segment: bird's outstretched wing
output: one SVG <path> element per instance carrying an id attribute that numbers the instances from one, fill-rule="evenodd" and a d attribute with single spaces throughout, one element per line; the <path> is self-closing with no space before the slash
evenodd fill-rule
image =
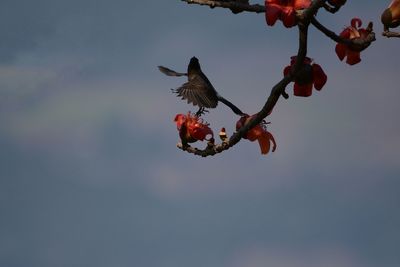
<path id="1" fill-rule="evenodd" d="M 168 76 L 174 76 L 178 77 L 183 76 L 187 76 L 187 73 L 180 73 L 170 69 L 162 66 L 158 66 L 159 70 L 163 73 Z"/>
<path id="2" fill-rule="evenodd" d="M 189 103 L 193 103 L 193 105 L 206 108 L 215 108 L 218 102 L 218 98 L 216 92 L 214 88 L 209 88 L 209 86 L 202 78 L 198 76 L 185 83 L 180 87 L 172 91 L 178 95 L 178 97 L 182 97 L 182 99 L 186 99 Z"/>

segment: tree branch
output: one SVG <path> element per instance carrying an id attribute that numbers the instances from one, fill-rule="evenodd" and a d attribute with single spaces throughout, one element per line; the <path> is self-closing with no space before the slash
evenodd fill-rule
<path id="1" fill-rule="evenodd" d="M 327 0 L 314 0 L 308 8 L 303 10 L 299 10 L 296 14 L 299 32 L 299 46 L 295 63 L 289 74 L 284 77 L 273 87 L 267 100 L 261 110 L 227 140 L 226 138 L 222 139 L 222 143 L 216 144 L 212 141 L 208 142 L 206 149 L 199 149 L 186 144 L 178 144 L 177 147 L 189 153 L 203 157 L 212 156 L 222 152 L 237 144 L 246 133 L 251 129 L 262 122 L 272 111 L 281 96 L 287 96 L 285 90 L 289 83 L 292 82 L 299 73 L 304 63 L 307 53 L 308 28 L 311 23 L 318 29 L 334 41 L 348 45 L 355 48 L 363 50 L 369 46 L 375 39 L 375 35 L 372 29 L 372 24 L 371 22 L 366 30 L 370 32 L 366 38 L 358 38 L 351 40 L 342 38 L 322 25 L 315 19 L 315 15 L 321 7 L 333 13 L 337 12 L 340 8 L 330 8 L 326 3 Z M 229 0 L 221 1 L 201 0 L 180 0 L 190 4 L 207 5 L 212 8 L 216 7 L 227 8 L 231 9 L 233 13 L 238 13 L 244 11 L 260 13 L 265 12 L 265 7 L 257 4 L 252 6 L 245 0 Z"/>
<path id="2" fill-rule="evenodd" d="M 307 41 L 309 22 L 305 21 L 299 21 L 298 27 L 299 29 L 299 47 L 297 55 L 297 59 L 292 71 L 289 75 L 285 76 L 282 80 L 273 87 L 267 100 L 262 109 L 247 123 L 230 137 L 229 141 L 216 145 L 213 143 L 209 142 L 206 148 L 202 150 L 186 145 L 178 144 L 178 148 L 179 148 L 190 153 L 204 157 L 211 156 L 224 151 L 237 144 L 247 132 L 265 119 L 272 111 L 278 101 L 280 96 L 284 93 L 287 86 L 297 75 L 302 66 L 307 53 Z M 309 16 L 302 16 L 303 20 L 305 17 L 308 21 Z M 324 1 L 315 1 L 319 3 Z"/>
<path id="3" fill-rule="evenodd" d="M 180 0 L 187 3 L 188 4 L 192 4 L 205 5 L 210 7 L 211 8 L 219 7 L 222 8 L 226 8 L 231 9 L 233 13 L 239 13 L 244 11 L 258 13 L 264 13 L 265 11 L 265 6 L 257 4 L 252 5 L 248 3 L 248 1 L 223 0 L 222 0 Z"/>
<path id="4" fill-rule="evenodd" d="M 381 34 L 384 36 L 388 38 L 400 38 L 400 34 L 399 32 L 385 31 Z"/>
<path id="5" fill-rule="evenodd" d="M 295 70 L 292 74 L 286 76 L 277 84 L 272 88 L 270 95 L 267 100 L 264 106 L 257 115 L 230 137 L 228 141 L 220 144 L 208 143 L 206 148 L 202 150 L 189 145 L 177 144 L 177 147 L 189 153 L 200 156 L 205 157 L 209 156 L 213 156 L 226 150 L 237 144 L 246 133 L 255 126 L 263 121 L 271 112 L 274 107 L 287 86 L 292 80 L 294 76 L 299 70 Z"/>
<path id="6" fill-rule="evenodd" d="M 341 37 L 321 24 L 315 17 L 311 17 L 311 24 L 313 25 L 319 30 L 334 41 L 338 43 L 342 43 L 358 50 L 363 50 L 367 48 L 372 42 L 376 40 L 375 35 L 372 28 L 372 22 L 369 23 L 369 25 L 366 30 L 369 32 L 368 36 L 364 38 L 347 39 Z"/>

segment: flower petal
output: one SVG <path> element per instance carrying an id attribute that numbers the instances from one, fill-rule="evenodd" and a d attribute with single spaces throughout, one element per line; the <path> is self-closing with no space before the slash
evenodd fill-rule
<path id="1" fill-rule="evenodd" d="M 341 39 L 342 38 L 349 39 L 351 34 L 351 27 L 349 27 L 345 28 L 340 34 Z"/>
<path id="2" fill-rule="evenodd" d="M 272 146 L 272 151 L 273 153 L 276 149 L 276 145 L 277 146 L 274 138 L 272 134 L 269 132 L 265 130 L 264 130 L 263 134 L 258 138 L 258 140 L 261 151 L 262 154 L 266 154 L 269 153 L 271 144 L 272 141 L 273 148 Z"/>
<path id="3" fill-rule="evenodd" d="M 211 140 L 209 139 L 213 138 L 213 133 L 211 129 L 207 126 L 203 124 L 199 124 L 201 125 L 197 125 L 197 127 L 193 128 L 191 132 L 190 131 L 191 136 L 197 140 L 203 141 L 204 140 Z M 208 139 L 207 136 L 210 136 Z"/>
<path id="4" fill-rule="evenodd" d="M 294 7 L 296 10 L 308 8 L 311 4 L 311 0 L 295 0 L 294 3 Z"/>
<path id="5" fill-rule="evenodd" d="M 268 135 L 269 140 L 271 141 L 273 146 L 272 147 L 272 152 L 274 152 L 276 150 L 277 146 L 274 136 L 269 132 L 268 131 L 264 134 Z"/>
<path id="6" fill-rule="evenodd" d="M 258 139 L 263 134 L 264 130 L 262 126 L 260 125 L 256 125 L 256 126 L 249 130 L 247 134 L 247 139 L 250 141 L 254 141 Z"/>
<path id="7" fill-rule="evenodd" d="M 286 66 L 283 71 L 284 76 L 286 76 L 290 73 L 291 69 L 291 66 Z"/>
<path id="8" fill-rule="evenodd" d="M 394 20 L 399 20 L 400 18 L 400 0 L 395 0 L 390 4 L 389 8 L 391 12 L 392 18 Z"/>
<path id="9" fill-rule="evenodd" d="M 270 139 L 266 136 L 263 135 L 258 138 L 258 142 L 261 150 L 261 154 L 268 154 L 268 153 L 270 149 Z"/>
<path id="10" fill-rule="evenodd" d="M 294 26 L 297 24 L 296 17 L 296 13 L 294 9 L 292 8 L 287 8 L 281 13 L 282 21 L 285 27 L 289 28 Z"/>
<path id="11" fill-rule="evenodd" d="M 351 26 L 355 28 L 358 28 L 362 26 L 362 20 L 359 18 L 356 17 L 352 19 L 351 22 Z"/>
<path id="12" fill-rule="evenodd" d="M 327 80 L 327 76 L 319 64 L 313 64 L 312 67 L 313 74 L 314 86 L 316 90 L 321 90 L 324 85 L 326 84 Z"/>
<path id="13" fill-rule="evenodd" d="M 281 12 L 282 12 L 282 8 L 274 4 L 269 4 L 267 3 L 271 1 L 265 1 L 266 10 L 265 13 L 265 17 L 267 25 L 272 26 L 274 25 L 280 16 Z"/>
<path id="14" fill-rule="evenodd" d="M 183 124 L 186 118 L 187 117 L 183 114 L 177 114 L 174 119 L 174 121 L 176 124 L 178 129 L 180 129 L 182 124 Z"/>
<path id="15" fill-rule="evenodd" d="M 347 51 L 347 46 L 343 44 L 339 43 L 338 43 L 335 48 L 335 51 L 338 57 L 341 61 L 345 58 Z"/>
<path id="16" fill-rule="evenodd" d="M 295 83 L 294 86 L 294 95 L 297 96 L 304 97 L 308 97 L 312 95 L 312 83 L 301 85 L 300 85 L 297 83 Z"/>
<path id="17" fill-rule="evenodd" d="M 347 51 L 347 58 L 346 63 L 350 65 L 353 65 L 359 63 L 361 60 L 360 56 L 360 52 L 358 51 L 353 51 L 349 49 Z"/>

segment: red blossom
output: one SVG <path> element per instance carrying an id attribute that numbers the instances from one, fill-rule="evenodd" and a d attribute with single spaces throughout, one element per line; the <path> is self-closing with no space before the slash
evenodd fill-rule
<path id="1" fill-rule="evenodd" d="M 263 122 L 250 129 L 243 137 L 243 138 L 253 142 L 257 140 L 259 144 L 261 151 L 262 154 L 266 154 L 269 153 L 271 144 L 272 141 L 273 148 L 272 146 L 272 151 L 273 153 L 276 149 L 276 144 L 275 140 L 273 136 L 270 132 L 267 131 L 265 122 Z M 247 115 L 242 116 L 236 124 L 236 130 L 239 130 L 241 128 L 253 118 L 256 114 L 251 116 Z"/>
<path id="2" fill-rule="evenodd" d="M 388 30 L 388 28 L 395 28 L 399 26 L 400 24 L 400 0 L 393 0 L 388 7 L 383 13 L 381 17 L 381 20 L 385 27 L 385 30 Z"/>
<path id="3" fill-rule="evenodd" d="M 203 122 L 203 120 L 197 116 L 193 115 L 189 112 L 187 115 L 181 114 L 176 114 L 174 121 L 176 123 L 178 131 L 179 131 L 179 135 L 183 143 L 192 143 L 197 141 L 210 140 L 213 138 L 213 131 L 209 128 L 207 123 Z"/>
<path id="4" fill-rule="evenodd" d="M 319 91 L 324 86 L 327 81 L 327 76 L 324 72 L 320 65 L 313 63 L 312 59 L 306 57 L 300 70 L 294 81 L 294 95 L 297 96 L 307 97 L 312 95 L 312 87 Z M 285 76 L 289 74 L 291 70 L 294 66 L 296 62 L 296 55 L 291 58 L 291 64 L 284 69 L 284 74 Z"/>
<path id="5" fill-rule="evenodd" d="M 392 14 L 393 21 L 394 20 L 400 20 L 400 0 L 393 0 L 389 6 L 388 8 L 391 10 Z"/>
<path id="6" fill-rule="evenodd" d="M 269 26 L 273 26 L 278 19 L 282 21 L 285 27 L 289 28 L 294 26 L 297 24 L 296 17 L 296 10 L 304 9 L 309 7 L 311 3 L 311 0 L 265 0 L 265 9 L 266 7 L 265 15 L 266 21 Z"/>
<path id="7" fill-rule="evenodd" d="M 335 48 L 335 51 L 338 57 L 342 61 L 347 56 L 346 63 L 352 65 L 359 63 L 361 60 L 360 55 L 361 49 L 341 43 L 338 43 Z M 353 18 L 351 21 L 351 26 L 346 27 L 339 36 L 345 39 L 351 40 L 358 39 L 364 39 L 368 36 L 369 32 L 364 28 L 360 28 L 362 24 L 361 19 L 357 18 Z"/>

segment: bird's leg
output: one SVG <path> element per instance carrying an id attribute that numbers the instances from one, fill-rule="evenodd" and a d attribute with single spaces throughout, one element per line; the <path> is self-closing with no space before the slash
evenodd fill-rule
<path id="1" fill-rule="evenodd" d="M 200 109 L 194 114 L 198 117 L 202 117 L 200 116 L 206 113 L 206 112 L 210 112 L 203 107 L 198 108 Z"/>

